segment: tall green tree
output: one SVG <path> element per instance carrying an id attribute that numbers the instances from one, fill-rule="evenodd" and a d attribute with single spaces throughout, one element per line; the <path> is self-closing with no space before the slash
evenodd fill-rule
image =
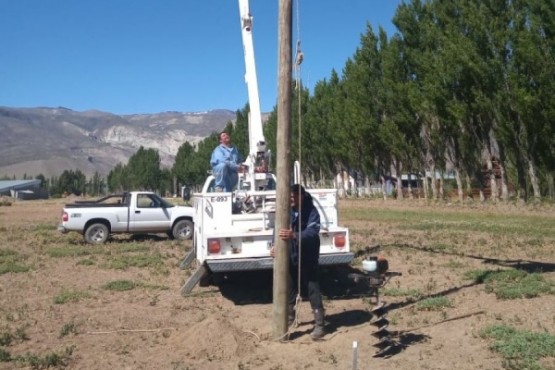
<path id="1" fill-rule="evenodd" d="M 151 148 L 145 149 L 142 145 L 135 154 L 131 156 L 128 162 L 127 169 L 131 184 L 135 189 L 148 190 L 154 191 L 159 189 L 161 173 L 160 164 L 160 157 L 158 151 Z"/>

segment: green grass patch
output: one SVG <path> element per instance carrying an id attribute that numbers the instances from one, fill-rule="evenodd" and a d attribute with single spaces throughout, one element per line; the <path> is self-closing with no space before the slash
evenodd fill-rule
<path id="1" fill-rule="evenodd" d="M 539 370 L 544 369 L 538 362 L 541 358 L 550 357 L 555 357 L 555 336 L 548 333 L 537 333 L 525 331 L 520 331 L 505 325 L 492 325 L 481 330 L 480 335 L 483 338 L 493 340 L 489 348 L 503 356 L 503 367 L 507 369 L 528 369 Z"/>
<path id="2" fill-rule="evenodd" d="M 0 346 L 7 346 L 11 345 L 12 341 L 13 341 L 14 337 L 11 332 L 4 332 L 0 334 Z"/>
<path id="3" fill-rule="evenodd" d="M 61 338 L 71 334 L 76 335 L 78 332 L 78 324 L 72 321 L 73 322 L 71 322 L 64 324 L 60 331 L 59 338 Z"/>
<path id="4" fill-rule="evenodd" d="M 500 270 L 496 271 L 490 270 L 475 270 L 466 272 L 464 276 L 478 283 L 484 283 L 486 292 L 495 294 L 498 299 L 508 299 L 531 298 L 546 294 L 555 294 L 555 283 L 547 280 L 540 273 L 534 273 L 530 274 L 525 271 L 517 269 L 511 269 L 507 270 Z"/>
<path id="5" fill-rule="evenodd" d="M 444 267 L 453 269 L 462 268 L 463 268 L 467 265 L 462 262 L 451 259 L 446 263 L 442 265 L 444 266 Z"/>
<path id="6" fill-rule="evenodd" d="M 166 286 L 136 282 L 129 280 L 116 280 L 103 285 L 102 287 L 107 290 L 118 291 L 127 291 L 132 290 L 136 288 L 150 289 L 155 290 L 166 290 L 170 289 Z"/>
<path id="7" fill-rule="evenodd" d="M 54 234 L 58 235 L 57 231 L 55 226 L 50 224 L 35 224 L 32 229 L 33 233 L 36 235 L 40 235 L 44 236 L 45 235 Z"/>
<path id="8" fill-rule="evenodd" d="M 15 273 L 26 272 L 30 270 L 30 267 L 22 263 L 26 258 L 26 257 L 11 249 L 0 249 L 0 275 L 11 272 Z"/>
<path id="9" fill-rule="evenodd" d="M 135 288 L 139 285 L 134 282 L 129 280 L 115 280 L 104 285 L 103 288 L 107 290 L 118 291 L 127 291 L 135 289 Z"/>
<path id="10" fill-rule="evenodd" d="M 4 346 L 6 347 L 11 345 L 15 342 L 22 342 L 29 339 L 28 335 L 25 331 L 25 327 L 19 327 L 12 333 L 11 331 L 7 331 L 0 333 L 0 346 Z"/>
<path id="11" fill-rule="evenodd" d="M 86 258 L 77 262 L 76 265 L 85 266 L 91 266 L 96 264 L 96 261 L 92 258 Z"/>
<path id="12" fill-rule="evenodd" d="M 54 258 L 73 257 L 78 257 L 94 255 L 101 254 L 105 253 L 104 249 L 91 246 L 71 246 L 67 245 L 67 246 L 51 248 L 46 251 L 49 256 Z"/>
<path id="13" fill-rule="evenodd" d="M 11 354 L 6 350 L 2 348 L 0 348 L 0 362 L 10 362 L 12 359 Z"/>
<path id="14" fill-rule="evenodd" d="M 462 232 L 467 233 L 471 232 L 502 236 L 509 235 L 528 236 L 535 239 L 542 238 L 555 239 L 555 229 L 552 219 L 535 215 L 482 212 L 463 213 L 459 212 L 450 212 L 443 209 L 433 210 L 429 209 L 407 210 L 401 210 L 386 208 L 369 207 L 344 210 L 341 215 L 342 220 L 354 220 L 358 222 L 368 221 L 395 224 L 394 227 L 399 229 L 435 232 Z"/>
<path id="15" fill-rule="evenodd" d="M 144 252 L 149 252 L 151 247 L 148 245 L 144 243 L 125 243 L 113 249 L 113 252 L 120 253 L 125 253 Z"/>
<path id="16" fill-rule="evenodd" d="M 124 270 L 131 267 L 144 268 L 150 268 L 161 273 L 165 274 L 169 273 L 168 268 L 165 266 L 163 257 L 157 253 L 156 254 L 148 255 L 143 254 L 118 256 L 113 258 L 106 263 L 107 268 Z"/>
<path id="17" fill-rule="evenodd" d="M 430 248 L 432 251 L 450 253 L 451 251 L 452 253 L 454 249 L 453 245 L 449 245 L 444 243 L 435 243 L 431 245 Z"/>
<path id="18" fill-rule="evenodd" d="M 62 368 L 67 367 L 68 365 L 74 350 L 76 347 L 74 345 L 67 347 L 62 353 L 54 352 L 47 353 L 43 355 L 39 355 L 31 353 L 26 354 L 12 359 L 21 364 L 26 364 L 35 369 Z"/>
<path id="19" fill-rule="evenodd" d="M 7 263 L 0 263 L 0 275 L 8 273 L 17 273 L 26 272 L 30 270 L 30 267 L 28 266 L 15 263 L 11 263 L 9 262 Z"/>
<path id="20" fill-rule="evenodd" d="M 73 290 L 65 290 L 65 289 L 57 295 L 55 296 L 53 300 L 55 304 L 64 304 L 70 302 L 78 302 L 83 299 L 86 298 L 90 297 L 90 294 L 86 292 Z"/>
<path id="21" fill-rule="evenodd" d="M 439 311 L 445 308 L 453 307 L 450 301 L 447 297 L 443 296 L 439 296 L 437 297 L 433 297 L 427 298 L 417 303 L 416 306 L 417 309 L 423 311 Z"/>

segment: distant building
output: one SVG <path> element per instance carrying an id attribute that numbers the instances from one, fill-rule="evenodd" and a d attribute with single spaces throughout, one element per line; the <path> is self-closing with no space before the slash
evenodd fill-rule
<path id="1" fill-rule="evenodd" d="M 33 199 L 47 199 L 49 195 L 47 190 L 40 187 L 41 183 L 40 178 L 35 180 L 16 180 L 0 181 L 0 196 L 7 196 L 12 197 L 18 199 L 28 200 Z"/>

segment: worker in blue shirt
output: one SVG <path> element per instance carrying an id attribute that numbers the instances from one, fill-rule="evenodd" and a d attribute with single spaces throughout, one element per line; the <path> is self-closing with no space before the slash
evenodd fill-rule
<path id="1" fill-rule="evenodd" d="M 216 147 L 212 153 L 211 160 L 212 171 L 215 178 L 215 190 L 219 192 L 231 192 L 238 182 L 238 172 L 242 172 L 245 170 L 245 166 L 240 163 L 244 160 L 243 159 L 237 148 L 231 144 L 231 139 L 229 134 L 223 131 L 219 136 L 220 144 Z"/>

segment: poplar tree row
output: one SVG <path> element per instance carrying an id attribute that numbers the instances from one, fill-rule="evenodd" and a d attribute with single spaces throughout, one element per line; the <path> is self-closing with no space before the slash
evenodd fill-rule
<path id="1" fill-rule="evenodd" d="M 352 57 L 347 60 L 341 75 L 332 70 L 330 78 L 317 83 L 312 97 L 305 90 L 294 100 L 302 106 L 293 108 L 294 126 L 301 122 L 301 157 L 305 171 L 330 177 L 342 169 L 375 180 L 393 173 L 424 173 L 433 174 L 450 169 L 456 181 L 456 190 L 460 199 L 474 189 L 490 188 L 492 197 L 507 200 L 512 193 L 526 199 L 531 195 L 535 198 L 554 195 L 555 150 L 555 2 L 542 0 L 472 0 L 426 1 L 413 0 L 399 5 L 393 20 L 398 30 L 390 39 L 381 28 L 376 34 L 369 25 Z M 275 136 L 276 116 L 272 115 L 266 131 L 269 142 Z M 440 189 L 431 183 L 425 183 L 426 193 L 438 198 Z"/>
<path id="2" fill-rule="evenodd" d="M 292 156 L 302 160 L 304 174 L 311 179 L 329 179 L 344 170 L 353 175 L 358 183 L 382 180 L 393 174 L 418 173 L 424 175 L 424 196 L 441 197 L 443 188 L 435 176 L 449 171 L 454 177 L 456 195 L 461 199 L 477 190 L 483 199 L 486 188 L 492 197 L 507 200 L 512 196 L 538 199 L 543 196 L 555 197 L 555 2 L 542 0 L 469 0 L 433 1 L 413 0 L 400 4 L 393 19 L 397 32 L 390 38 L 381 27 L 376 33 L 369 24 L 354 54 L 346 62 L 341 74 L 331 70 L 330 77 L 316 83 L 312 96 L 305 87 L 295 89 L 292 107 L 293 127 Z M 173 171 L 183 181 L 200 185 L 206 176 L 211 151 L 218 144 L 215 133 L 195 147 L 187 143 L 180 148 Z M 236 125 L 226 127 L 244 154 L 248 151 L 246 125 L 248 107 L 238 113 Z M 265 127 L 266 140 L 274 153 L 277 124 L 276 108 Z M 398 180 L 397 196 L 402 198 L 401 184 Z"/>

